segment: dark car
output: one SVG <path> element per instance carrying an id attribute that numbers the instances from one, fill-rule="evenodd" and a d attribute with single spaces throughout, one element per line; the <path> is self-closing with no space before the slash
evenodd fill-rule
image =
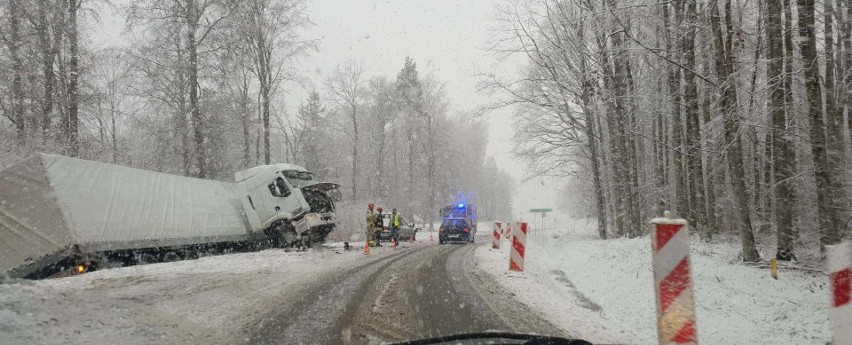
<path id="1" fill-rule="evenodd" d="M 470 224 L 468 220 L 464 218 L 447 218 L 443 220 L 439 230 L 439 244 L 442 244 L 446 242 L 473 242 L 475 238 L 476 228 Z"/>

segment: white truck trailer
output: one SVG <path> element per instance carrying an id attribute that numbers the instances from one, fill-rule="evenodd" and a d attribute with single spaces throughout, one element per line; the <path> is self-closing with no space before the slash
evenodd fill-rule
<path id="1" fill-rule="evenodd" d="M 337 184 L 316 182 L 311 173 L 298 165 L 280 164 L 260 166 L 236 173 L 236 183 L 231 183 L 186 177 L 49 154 L 39 154 L 0 171 L 0 276 L 32 278 L 41 278 L 72 270 L 80 273 L 110 265 L 125 265 L 194 258 L 203 253 L 254 250 L 267 247 L 303 247 L 323 240 L 335 226 L 333 196 L 338 195 Z"/>

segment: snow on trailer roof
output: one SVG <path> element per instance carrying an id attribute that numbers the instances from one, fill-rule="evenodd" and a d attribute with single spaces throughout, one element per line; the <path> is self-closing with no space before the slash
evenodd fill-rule
<path id="1" fill-rule="evenodd" d="M 67 249 L 76 244 L 82 251 L 115 250 L 245 239 L 250 229 L 244 218 L 237 184 L 179 176 L 50 154 L 39 154 L 0 171 L 0 274 L 23 276 L 62 257 Z"/>

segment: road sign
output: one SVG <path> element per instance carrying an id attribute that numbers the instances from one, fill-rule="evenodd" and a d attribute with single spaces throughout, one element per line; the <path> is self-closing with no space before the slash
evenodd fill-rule
<path id="1" fill-rule="evenodd" d="M 544 208 L 540 209 L 530 209 L 530 212 L 537 213 L 543 213 L 550 212 L 554 211 L 550 208 Z"/>

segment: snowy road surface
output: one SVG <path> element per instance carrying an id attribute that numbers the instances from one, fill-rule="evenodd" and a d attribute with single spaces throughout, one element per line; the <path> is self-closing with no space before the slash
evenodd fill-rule
<path id="1" fill-rule="evenodd" d="M 329 250 L 294 253 L 275 250 L 210 257 L 186 261 L 111 269 L 68 278 L 0 284 L 0 344 L 61 344 L 116 343 L 127 344 L 182 343 L 226 344 L 241 343 L 376 343 L 474 331 L 497 330 L 564 335 L 562 330 L 504 292 L 490 275 L 484 273 L 473 258 L 476 248 L 485 245 L 485 236 L 474 245 L 439 245 L 426 239 L 397 249 L 377 248 L 367 257 L 358 250 L 335 253 Z"/>
<path id="2" fill-rule="evenodd" d="M 258 326 L 250 343 L 286 343 L 293 339 L 309 339 L 323 343 L 372 343 L 418 339 L 443 335 L 494 330 L 555 335 L 562 332 L 522 304 L 498 294 L 496 282 L 478 270 L 473 255 L 476 245 L 443 245 L 422 245 L 398 249 L 389 254 L 375 256 L 357 265 L 319 278 L 293 292 L 301 298 L 283 298 L 291 302 L 281 307 L 279 313 L 269 318 Z"/>

